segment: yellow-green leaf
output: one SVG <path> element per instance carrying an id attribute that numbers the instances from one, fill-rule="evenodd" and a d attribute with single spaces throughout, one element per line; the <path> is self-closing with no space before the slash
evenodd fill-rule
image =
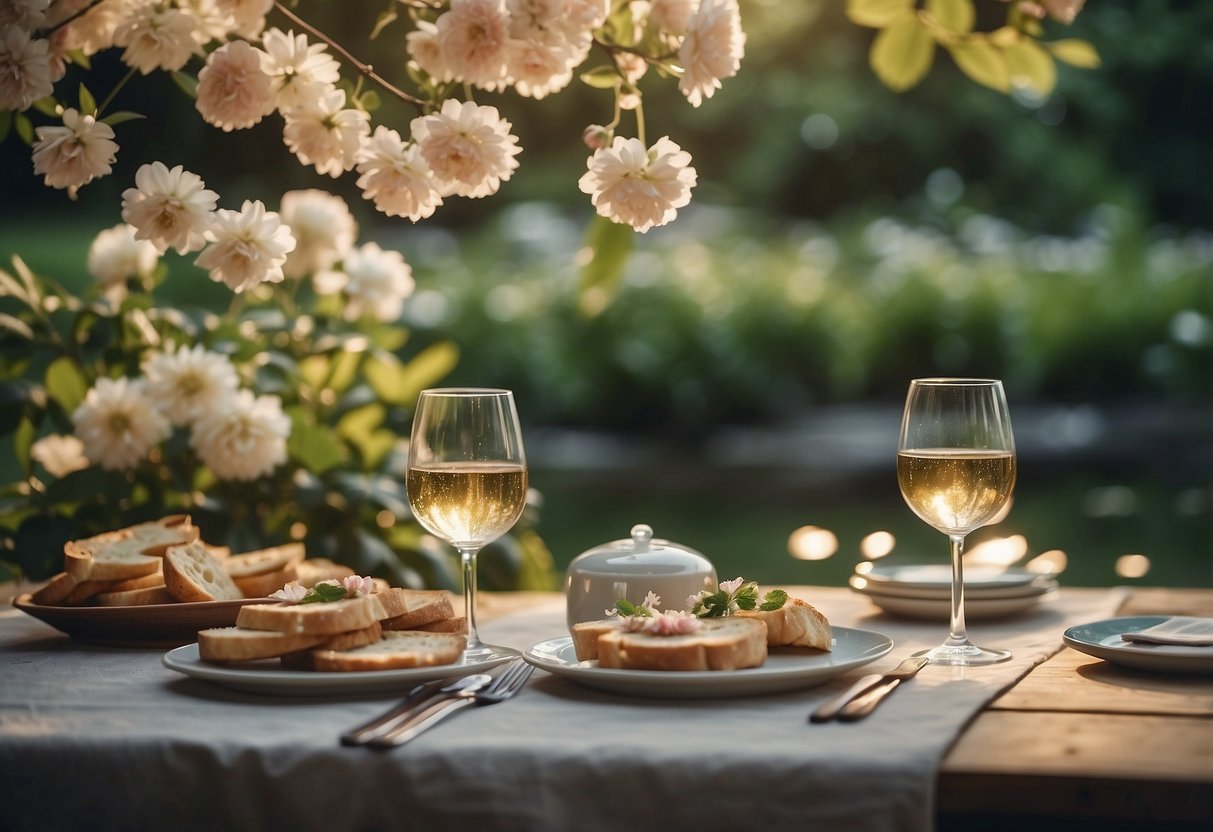
<path id="1" fill-rule="evenodd" d="M 376 39 L 385 27 L 394 22 L 397 18 L 397 13 L 394 6 L 390 6 L 386 11 L 380 13 L 369 37 L 372 40 Z"/>
<path id="2" fill-rule="evenodd" d="M 948 49 L 959 68 L 974 81 L 1001 92 L 1007 92 L 1010 87 L 1010 75 L 1005 54 L 986 39 L 979 37 L 973 37 L 963 41 L 948 45 Z"/>
<path id="3" fill-rule="evenodd" d="M 935 43 L 928 30 L 916 16 L 909 16 L 881 31 L 873 42 L 869 57 L 871 67 L 880 80 L 895 91 L 903 91 L 914 86 L 928 72 L 934 57 Z"/>
<path id="4" fill-rule="evenodd" d="M 31 448 L 37 436 L 37 429 L 28 417 L 23 417 L 13 437 L 13 445 L 14 453 L 22 469 L 28 474 L 31 470 Z"/>
<path id="5" fill-rule="evenodd" d="M 336 425 L 337 432 L 348 440 L 356 441 L 361 437 L 369 434 L 381 426 L 386 415 L 386 409 L 382 404 L 372 403 L 352 410 L 343 415 Z"/>
<path id="6" fill-rule="evenodd" d="M 1044 44 L 1056 59 L 1077 67 L 1092 69 L 1100 66 L 1101 62 L 1098 54 L 1094 46 L 1088 42 L 1078 39 L 1065 39 Z"/>
<path id="7" fill-rule="evenodd" d="M 87 381 L 77 364 L 70 357 L 62 356 L 53 361 L 47 368 L 45 382 L 47 393 L 69 415 L 84 399 L 88 390 Z"/>
<path id="8" fill-rule="evenodd" d="M 1056 67 L 1052 56 L 1038 45 L 1034 40 L 1024 39 L 1004 51 L 1012 84 L 1026 86 L 1041 96 L 1049 95 L 1056 83 Z"/>
<path id="9" fill-rule="evenodd" d="M 971 0 L 927 0 L 925 7 L 939 25 L 953 32 L 966 34 L 972 31 L 975 20 L 975 11 Z"/>
<path id="10" fill-rule="evenodd" d="M 311 474 L 319 475 L 345 462 L 348 455 L 346 447 L 332 430 L 315 422 L 310 413 L 298 408 L 292 408 L 287 411 L 292 423 L 291 433 L 287 441 L 287 447 L 290 457 L 298 462 Z"/>
<path id="11" fill-rule="evenodd" d="M 848 18 L 853 22 L 859 25 L 879 28 L 883 28 L 897 21 L 911 13 L 915 5 L 914 0 L 848 0 L 846 11 Z"/>
<path id="12" fill-rule="evenodd" d="M 620 81 L 619 73 L 614 67 L 605 65 L 596 67 L 581 74 L 580 79 L 583 83 L 591 87 L 601 89 L 613 89 Z"/>
<path id="13" fill-rule="evenodd" d="M 622 280 L 625 267 L 633 249 L 635 232 L 630 226 L 613 222 L 601 216 L 595 216 L 588 230 L 585 251 L 589 256 L 585 258 L 580 277 L 579 310 L 585 316 L 594 317 L 608 306 Z"/>
<path id="14" fill-rule="evenodd" d="M 311 355 L 299 362 L 299 372 L 302 379 L 308 386 L 317 391 L 323 387 L 328 376 L 329 364 L 329 357 L 322 355 Z"/>
<path id="15" fill-rule="evenodd" d="M 421 352 L 405 365 L 395 355 L 385 352 L 378 352 L 367 360 L 363 368 L 367 381 L 380 400 L 391 405 L 412 406 L 422 389 L 431 386 L 453 370 L 459 359 L 459 349 L 453 342 L 443 341 L 432 345 Z"/>

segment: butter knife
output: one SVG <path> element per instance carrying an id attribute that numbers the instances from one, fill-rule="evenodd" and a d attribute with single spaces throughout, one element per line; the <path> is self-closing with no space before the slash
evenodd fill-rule
<path id="1" fill-rule="evenodd" d="M 870 674 L 863 677 L 840 695 L 826 702 L 810 714 L 809 721 L 815 723 L 822 723 L 837 718 L 845 720 L 859 719 L 871 712 L 883 697 L 903 680 L 911 678 L 928 662 L 925 656 L 916 656 L 905 659 L 893 670 L 885 674 Z M 858 705 L 843 715 L 851 704 L 875 689 L 884 689 L 891 681 L 892 685 L 873 701 L 864 713 L 858 714 Z"/>
<path id="2" fill-rule="evenodd" d="M 378 716 L 341 735 L 341 743 L 345 745 L 361 745 L 376 737 L 388 732 L 407 719 L 437 704 L 455 696 L 459 691 L 484 687 L 493 679 L 485 674 L 473 674 L 453 680 L 444 678 L 415 686 L 400 703 Z"/>

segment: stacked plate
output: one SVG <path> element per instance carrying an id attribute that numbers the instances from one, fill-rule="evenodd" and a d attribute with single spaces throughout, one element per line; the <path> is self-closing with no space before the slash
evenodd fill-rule
<path id="1" fill-rule="evenodd" d="M 947 620 L 950 614 L 951 566 L 942 564 L 897 565 L 873 565 L 865 574 L 858 571 L 848 580 L 852 589 L 864 595 L 888 614 L 913 618 Z M 1054 599 L 1058 592 L 1058 583 L 1052 575 L 1043 575 L 1020 569 L 966 565 L 964 572 L 966 620 L 989 619 L 1014 615 L 1031 610 L 1039 604 Z"/>

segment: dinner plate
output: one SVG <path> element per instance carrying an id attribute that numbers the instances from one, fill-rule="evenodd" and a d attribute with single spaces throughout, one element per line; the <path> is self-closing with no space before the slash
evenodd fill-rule
<path id="1" fill-rule="evenodd" d="M 36 604 L 29 593 L 20 596 L 13 601 L 15 607 L 78 640 L 109 646 L 148 648 L 162 648 L 180 645 L 195 641 L 199 630 L 234 625 L 240 608 L 250 604 L 276 602 L 270 598 L 255 598 L 230 601 L 198 602 L 126 606 L 61 606 Z"/>
<path id="2" fill-rule="evenodd" d="M 863 577 L 873 584 L 923 589 L 950 590 L 952 577 L 950 564 L 909 564 L 903 565 L 875 564 Z M 973 564 L 964 564 L 964 579 L 966 594 L 1017 587 L 1028 586 L 1043 576 L 1023 569 Z"/>
<path id="3" fill-rule="evenodd" d="M 853 586 L 853 590 L 862 594 L 888 614 L 910 618 L 932 620 L 947 620 L 950 615 L 950 597 L 943 597 L 934 599 L 907 597 L 857 588 Z M 981 620 L 1012 616 L 1029 610 L 1041 603 L 1053 600 L 1059 595 L 1058 588 L 1054 587 L 1042 593 L 1005 598 L 969 598 L 966 587 L 965 614 L 967 620 Z"/>
<path id="4" fill-rule="evenodd" d="M 1063 632 L 1063 641 L 1071 648 L 1124 667 L 1142 670 L 1181 673 L 1213 674 L 1213 646 L 1156 645 L 1127 642 L 1120 637 L 1123 633 L 1141 630 L 1162 623 L 1172 617 L 1154 615 L 1113 618 L 1075 626 Z"/>
<path id="5" fill-rule="evenodd" d="M 852 589 L 865 594 L 895 597 L 950 601 L 951 586 L 937 588 L 916 586 L 908 584 L 875 582 L 868 580 L 866 576 L 855 574 L 847 580 Z M 966 581 L 965 590 L 966 602 L 970 601 L 1033 597 L 1043 595 L 1059 587 L 1057 581 L 1048 576 L 1038 576 L 1036 580 L 1027 584 L 1008 586 L 970 586 Z"/>
<path id="6" fill-rule="evenodd" d="M 599 668 L 596 661 L 578 662 L 571 637 L 556 638 L 535 644 L 523 653 L 525 659 L 537 667 L 585 686 L 611 692 L 662 698 L 718 698 L 772 693 L 811 687 L 822 684 L 845 671 L 868 664 L 889 652 L 894 644 L 889 637 L 873 631 L 833 626 L 834 647 L 829 653 L 803 648 L 772 648 L 763 666 L 732 671 L 658 671 Z"/>
<path id="7" fill-rule="evenodd" d="M 331 695 L 386 694 L 403 690 L 419 682 L 446 677 L 482 672 L 510 658 L 505 656 L 486 661 L 460 661 L 455 663 L 423 667 L 372 671 L 338 672 L 303 671 L 283 669 L 276 659 L 229 665 L 212 664 L 202 661 L 199 655 L 198 646 L 195 642 L 164 653 L 162 663 L 170 669 L 190 677 L 207 681 L 238 691 L 273 695 L 299 697 Z"/>

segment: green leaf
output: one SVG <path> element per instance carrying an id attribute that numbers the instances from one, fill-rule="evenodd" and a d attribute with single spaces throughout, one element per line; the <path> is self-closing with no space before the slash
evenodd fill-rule
<path id="1" fill-rule="evenodd" d="M 347 598 L 347 592 L 344 586 L 325 583 L 317 583 L 305 594 L 298 604 L 335 602 Z"/>
<path id="2" fill-rule="evenodd" d="M 143 115 L 132 111 L 117 111 L 101 119 L 102 123 L 112 127 L 127 122 L 147 118 Z"/>
<path id="3" fill-rule="evenodd" d="M 26 340 L 33 340 L 35 336 L 33 330 L 23 321 L 9 314 L 0 313 L 0 329 L 6 330 Z"/>
<path id="4" fill-rule="evenodd" d="M 939 25 L 953 32 L 966 34 L 972 31 L 975 21 L 975 11 L 971 0 L 926 0 L 925 8 L 927 12 L 931 14 Z"/>
<path id="5" fill-rule="evenodd" d="M 883 28 L 899 20 L 912 12 L 915 4 L 913 0 L 848 0 L 846 11 L 848 18 L 857 25 L 879 28 Z"/>
<path id="6" fill-rule="evenodd" d="M 361 109 L 368 113 L 373 113 L 381 107 L 382 101 L 378 92 L 373 89 L 367 89 L 358 97 L 358 103 Z"/>
<path id="7" fill-rule="evenodd" d="M 369 40 L 375 40 L 381 33 L 384 29 L 398 18 L 394 4 L 379 15 L 369 36 Z"/>
<path id="8" fill-rule="evenodd" d="M 432 345 L 418 354 L 407 364 L 402 364 L 392 353 L 380 352 L 368 359 L 363 368 L 367 381 L 378 397 L 386 403 L 394 405 L 412 406 L 421 390 L 432 386 L 454 369 L 458 362 L 459 350 L 454 342 L 444 341 Z"/>
<path id="9" fill-rule="evenodd" d="M 613 66 L 603 65 L 594 68 L 583 73 L 579 76 L 581 81 L 592 88 L 603 89 L 613 89 L 620 82 L 620 75 Z"/>
<path id="10" fill-rule="evenodd" d="M 1094 46 L 1088 42 L 1078 39 L 1064 39 L 1043 44 L 1057 59 L 1076 67 L 1092 69 L 1101 66 L 1101 60 Z"/>
<path id="11" fill-rule="evenodd" d="M 45 382 L 48 395 L 68 414 L 72 413 L 84 399 L 88 391 L 88 382 L 79 366 L 69 356 L 61 356 L 53 361 L 47 368 Z"/>
<path id="12" fill-rule="evenodd" d="M 773 611 L 782 608 L 788 599 L 788 595 L 785 590 L 777 589 L 768 591 L 763 597 L 763 601 L 758 608 L 763 611 Z"/>
<path id="13" fill-rule="evenodd" d="M 580 273 L 579 311 L 587 317 L 595 317 L 608 307 L 622 281 L 626 264 L 634 247 L 634 230 L 629 226 L 615 223 L 601 216 L 596 216 L 588 229 L 586 249 L 589 255 Z"/>
<path id="14" fill-rule="evenodd" d="M 97 104 L 95 98 L 82 81 L 79 86 L 79 105 L 81 114 L 90 115 L 95 115 L 97 111 Z"/>
<path id="15" fill-rule="evenodd" d="M 288 455 L 313 475 L 319 475 L 344 463 L 349 455 L 347 449 L 335 432 L 324 426 L 316 424 L 310 413 L 300 408 L 292 408 L 287 410 L 292 422 L 292 429 L 287 443 Z"/>
<path id="16" fill-rule="evenodd" d="M 1056 84 L 1056 67 L 1053 57 L 1034 41 L 1029 39 L 1023 39 L 1004 50 L 1011 83 L 1028 87 L 1042 97 L 1048 95 Z"/>
<path id="17" fill-rule="evenodd" d="M 80 49 L 70 49 L 66 53 L 71 62 L 87 70 L 91 69 L 91 61 L 88 55 Z"/>
<path id="18" fill-rule="evenodd" d="M 336 425 L 337 432 L 350 443 L 357 447 L 367 470 L 376 468 L 397 440 L 397 435 L 390 430 L 381 427 L 387 411 L 382 404 L 372 403 L 352 410 L 343 415 Z"/>
<path id="19" fill-rule="evenodd" d="M 176 69 L 171 73 L 173 81 L 192 99 L 196 99 L 198 82 L 197 78 L 189 74 Z"/>
<path id="20" fill-rule="evenodd" d="M 615 602 L 614 607 L 620 615 L 628 617 L 638 616 L 647 617 L 652 617 L 652 612 L 648 607 L 634 605 L 626 599 L 620 599 Z"/>
<path id="21" fill-rule="evenodd" d="M 34 132 L 32 123 L 28 117 L 23 113 L 16 113 L 14 117 L 14 126 L 17 134 L 24 143 L 32 146 L 34 137 Z"/>
<path id="22" fill-rule="evenodd" d="M 299 362 L 299 376 L 308 386 L 318 391 L 323 387 L 328 376 L 330 360 L 326 355 L 311 355 Z"/>
<path id="23" fill-rule="evenodd" d="M 919 82 L 931 67 L 935 51 L 935 43 L 928 30 L 916 16 L 909 16 L 887 27 L 877 35 L 870 50 L 869 59 L 871 67 L 880 80 L 892 90 L 901 91 L 909 89 Z"/>
<path id="24" fill-rule="evenodd" d="M 1004 52 L 993 45 L 984 37 L 975 36 L 946 46 L 959 68 L 974 81 L 1000 92 L 1007 92 L 1010 88 L 1010 73 Z"/>
<path id="25" fill-rule="evenodd" d="M 13 436 L 14 452 L 18 462 L 27 475 L 31 472 L 31 448 L 37 436 L 37 428 L 30 419 L 27 417 L 22 419 Z"/>
<path id="26" fill-rule="evenodd" d="M 339 394 L 347 390 L 357 377 L 359 367 L 364 357 L 363 352 L 342 350 L 334 354 L 331 364 L 326 386 Z"/>
<path id="27" fill-rule="evenodd" d="M 53 96 L 48 96 L 32 102 L 32 107 L 37 111 L 51 118 L 57 119 L 61 119 L 63 110 L 58 101 Z"/>

